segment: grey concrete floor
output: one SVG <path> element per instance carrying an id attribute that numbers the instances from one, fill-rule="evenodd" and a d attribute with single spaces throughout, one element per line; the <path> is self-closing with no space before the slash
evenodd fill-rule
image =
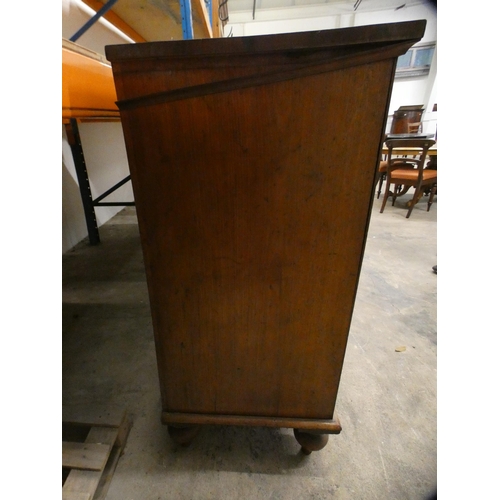
<path id="1" fill-rule="evenodd" d="M 168 437 L 167 428 L 160 423 L 160 398 L 151 319 L 136 217 L 133 207 L 125 209 L 100 229 L 101 245 L 91 247 L 84 241 L 63 256 L 63 378 L 62 399 L 63 405 L 111 406 L 127 409 L 133 423 L 123 455 L 120 459 L 107 496 L 107 500 L 296 499 L 434 499 L 437 481 L 437 372 L 437 276 L 431 270 L 437 262 L 437 198 L 429 213 L 425 203 L 419 203 L 408 220 L 403 205 L 410 195 L 379 213 L 381 200 L 375 200 L 336 409 L 343 428 L 340 435 L 332 436 L 324 449 L 307 456 L 302 454 L 291 429 L 206 426 L 188 448 L 178 447 Z"/>

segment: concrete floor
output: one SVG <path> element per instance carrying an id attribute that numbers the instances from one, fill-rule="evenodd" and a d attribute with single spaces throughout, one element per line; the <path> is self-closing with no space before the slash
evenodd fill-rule
<path id="1" fill-rule="evenodd" d="M 204 427 L 189 448 L 181 448 L 169 440 L 167 428 L 160 424 L 160 399 L 148 298 L 137 224 L 134 209 L 125 209 L 100 229 L 102 244 L 92 247 L 83 242 L 63 256 L 63 405 L 120 406 L 128 411 L 133 422 L 124 453 L 119 461 L 106 500 L 284 499 L 384 499 L 430 499 L 435 497 L 437 478 L 436 325 L 437 277 L 431 270 L 437 259 L 437 200 L 428 214 L 425 203 L 419 203 L 408 220 L 403 205 L 408 196 L 379 214 L 381 200 L 375 200 L 366 250 L 336 408 L 343 430 L 339 436 L 331 436 L 326 448 L 307 456 L 302 454 L 291 429 Z M 401 345 L 407 350 L 396 352 Z"/>

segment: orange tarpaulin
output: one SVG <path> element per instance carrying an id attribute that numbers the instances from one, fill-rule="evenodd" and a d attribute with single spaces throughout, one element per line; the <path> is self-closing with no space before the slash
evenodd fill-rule
<path id="1" fill-rule="evenodd" d="M 119 112 L 115 103 L 117 99 L 110 63 L 103 56 L 63 39 L 62 50 L 62 112 L 63 122 L 73 118 L 119 118 Z"/>

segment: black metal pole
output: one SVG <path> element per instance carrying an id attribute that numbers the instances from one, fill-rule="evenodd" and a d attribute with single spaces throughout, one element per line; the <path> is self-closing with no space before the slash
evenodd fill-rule
<path id="1" fill-rule="evenodd" d="M 90 245 L 95 245 L 100 242 L 99 233 L 94 208 L 91 190 L 87 170 L 76 119 L 71 118 L 69 123 L 65 124 L 69 144 L 71 148 L 73 158 L 79 186 L 85 216 Z"/>
<path id="2" fill-rule="evenodd" d="M 119 182 L 100 196 L 93 201 L 94 206 L 103 206 L 102 202 L 101 204 L 101 200 L 102 200 L 111 194 L 131 179 L 131 175 L 127 175 L 123 180 Z M 115 203 L 115 205 L 124 205 L 125 207 L 124 203 Z M 133 202 L 129 202 L 133 205 L 136 204 Z"/>

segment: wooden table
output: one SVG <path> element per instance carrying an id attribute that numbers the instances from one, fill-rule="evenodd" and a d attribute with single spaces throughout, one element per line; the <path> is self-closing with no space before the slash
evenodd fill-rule
<path id="1" fill-rule="evenodd" d="M 437 157 L 438 153 L 437 144 L 433 145 L 427 152 L 427 154 L 430 158 L 426 168 L 437 169 Z M 415 154 L 420 149 L 416 148 L 394 148 L 394 150 L 397 154 L 402 156 L 406 155 L 411 156 Z M 385 143 L 384 144 L 381 153 L 383 155 L 387 155 L 389 151 Z"/>
<path id="2" fill-rule="evenodd" d="M 394 152 L 395 150 L 400 155 L 411 155 L 415 154 L 416 151 L 419 151 L 419 148 L 411 148 L 407 147 L 409 148 L 394 148 Z M 428 149 L 427 154 L 430 156 L 437 156 L 437 144 L 435 144 L 435 145 Z M 388 155 L 388 147 L 384 144 L 382 148 L 382 154 Z"/>

